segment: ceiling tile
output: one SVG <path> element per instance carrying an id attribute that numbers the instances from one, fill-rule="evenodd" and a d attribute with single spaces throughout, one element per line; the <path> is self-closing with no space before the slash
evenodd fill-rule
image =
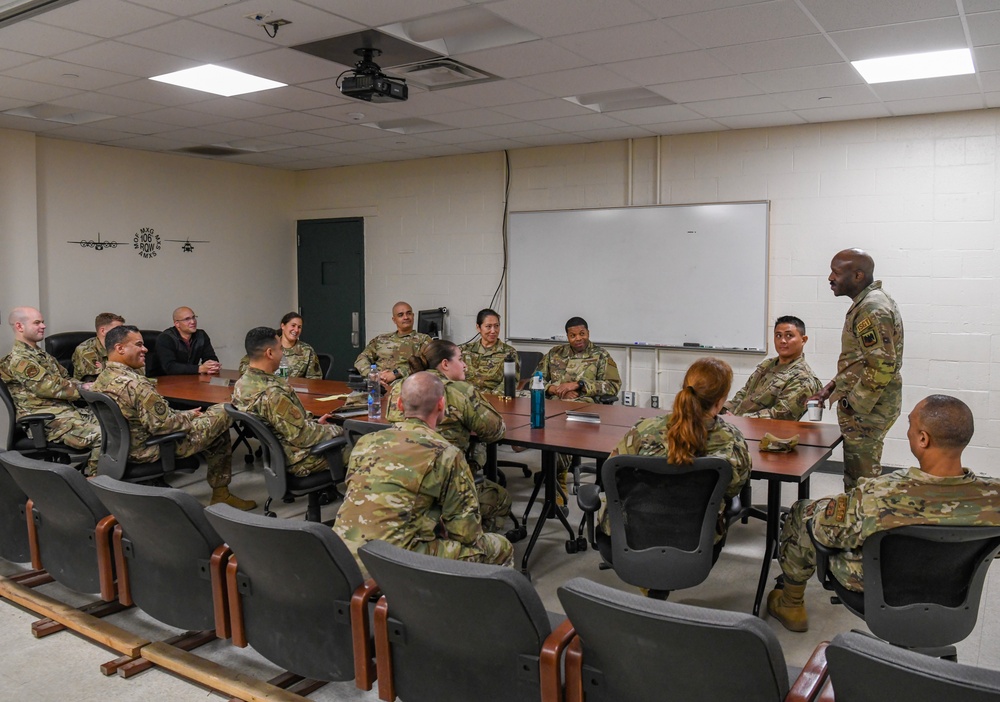
<path id="1" fill-rule="evenodd" d="M 86 92 L 51 101 L 55 104 L 85 111 L 123 116 L 146 112 L 157 109 L 158 105 L 95 92 Z"/>
<path id="2" fill-rule="evenodd" d="M 0 129 L 9 129 L 35 133 L 39 133 L 52 131 L 62 126 L 61 124 L 49 121 L 11 115 L 4 114 L 0 113 Z"/>
<path id="3" fill-rule="evenodd" d="M 190 104 L 189 109 L 220 116 L 231 120 L 240 119 L 249 119 L 286 112 L 283 108 L 276 106 L 263 104 L 241 99 L 237 97 L 213 97 L 209 99 Z"/>
<path id="4" fill-rule="evenodd" d="M 780 112 L 786 110 L 783 106 L 771 97 L 762 95 L 689 103 L 685 106 L 705 117 L 716 118 L 726 116 L 749 115 L 761 113 Z"/>
<path id="5" fill-rule="evenodd" d="M 10 51 L 0 48 L 0 71 L 34 61 L 38 60 L 37 56 L 22 52 Z"/>
<path id="6" fill-rule="evenodd" d="M 555 98 L 550 99 L 504 106 L 495 107 L 496 112 L 521 120 L 534 120 L 590 114 L 594 113 L 589 109 L 562 99 Z"/>
<path id="7" fill-rule="evenodd" d="M 433 13 L 465 6 L 465 0 L 407 0 L 403 2 L 396 0 L 337 0 L 336 9 L 338 15 L 371 27 L 398 22 Z M 330 9 L 329 0 L 302 0 L 307 5 L 314 5 L 319 8 Z"/>
<path id="8" fill-rule="evenodd" d="M 683 105 L 666 105 L 662 106 L 641 108 L 611 113 L 615 118 L 627 123 L 637 125 L 649 125 L 680 121 L 697 120 L 702 116 Z"/>
<path id="9" fill-rule="evenodd" d="M 745 96 L 761 94 L 761 89 L 738 76 L 722 76 L 720 77 L 650 86 L 650 90 L 664 96 L 677 103 Z"/>
<path id="10" fill-rule="evenodd" d="M 728 67 L 705 51 L 695 51 L 610 64 L 606 67 L 639 85 L 656 85 L 668 82 L 676 82 L 721 76 L 733 73 Z"/>
<path id="11" fill-rule="evenodd" d="M 713 118 L 718 122 L 732 129 L 762 128 L 805 123 L 804 119 L 790 112 L 777 113 L 757 114 Z"/>
<path id="12" fill-rule="evenodd" d="M 788 109 L 797 110 L 870 103 L 879 101 L 868 85 L 858 85 L 787 92 L 769 94 L 772 98 Z"/>
<path id="13" fill-rule="evenodd" d="M 32 104 L 51 101 L 76 94 L 80 91 L 60 86 L 19 79 L 0 74 L 0 95 L 7 97 L 27 101 Z"/>
<path id="14" fill-rule="evenodd" d="M 525 136 L 536 136 L 555 133 L 557 131 L 551 127 L 542 125 L 534 122 L 523 121 L 514 123 L 495 125 L 491 125 L 480 127 L 478 131 L 490 136 L 509 138 L 519 138 Z"/>
<path id="15" fill-rule="evenodd" d="M 711 48 L 815 34 L 819 31 L 793 0 L 774 0 L 770 2 L 685 15 L 667 20 L 668 25 L 680 34 L 695 42 L 702 48 Z"/>
<path id="16" fill-rule="evenodd" d="M 997 11 L 966 16 L 972 41 L 974 46 L 978 46 L 1000 44 L 1000 11 Z"/>
<path id="17" fill-rule="evenodd" d="M 912 22 L 830 33 L 830 38 L 851 61 L 886 56 L 961 48 L 967 45 L 961 21 L 956 18 Z"/>
<path id="18" fill-rule="evenodd" d="M 833 2 L 826 0 L 799 0 L 802 4 L 813 16 L 827 32 L 945 17 L 954 17 L 958 14 L 955 0 L 837 0 Z"/>
<path id="19" fill-rule="evenodd" d="M 204 12 L 226 4 L 233 0 L 128 0 L 135 4 L 156 9 L 180 17 L 186 17 Z"/>
<path id="20" fill-rule="evenodd" d="M 159 27 L 121 36 L 119 40 L 125 43 L 185 57 L 191 60 L 207 63 L 219 62 L 268 50 L 273 46 L 265 41 L 252 39 L 187 20 L 179 20 L 172 23 Z"/>
<path id="21" fill-rule="evenodd" d="M 701 47 L 669 27 L 664 21 L 650 21 L 628 25 L 597 30 L 564 36 L 552 39 L 552 43 L 569 50 L 595 63 L 610 63 L 633 59 L 697 50 Z"/>
<path id="22" fill-rule="evenodd" d="M 133 76 L 50 59 L 44 59 L 5 70 L 4 74 L 11 77 L 37 81 L 77 90 L 98 90 L 134 80 Z"/>
<path id="23" fill-rule="evenodd" d="M 565 97 L 613 89 L 632 87 L 637 84 L 601 66 L 589 66 L 585 67 L 523 77 L 518 82 L 552 96 Z"/>
<path id="24" fill-rule="evenodd" d="M 612 2 L 590 1 L 582 8 L 579 0 L 501 0 L 484 6 L 490 11 L 543 37 L 551 37 L 628 24 L 654 19 L 653 14 L 626 0 Z"/>
<path id="25" fill-rule="evenodd" d="M 933 97 L 979 93 L 980 89 L 975 75 L 963 75 L 907 81 L 901 81 L 872 85 L 871 88 L 878 97 L 884 101 L 916 99 L 924 97 Z"/>
<path id="26" fill-rule="evenodd" d="M 565 132 L 579 132 L 599 129 L 614 128 L 623 128 L 627 126 L 609 114 L 590 113 L 590 114 L 540 120 L 536 124 Z"/>
<path id="27" fill-rule="evenodd" d="M 291 131 L 308 131 L 338 126 L 338 123 L 332 120 L 308 113 L 298 112 L 286 112 L 258 118 L 252 121 L 259 123 L 276 126 Z"/>
<path id="28" fill-rule="evenodd" d="M 456 55 L 456 59 L 471 66 L 504 78 L 508 78 L 532 75 L 540 72 L 561 70 L 588 65 L 590 61 L 550 42 L 543 40 L 539 40 L 515 45 Z"/>
<path id="29" fill-rule="evenodd" d="M 177 127 L 201 127 L 226 121 L 225 118 L 207 113 L 175 107 L 167 107 L 140 114 L 143 119 L 154 121 Z"/>
<path id="30" fill-rule="evenodd" d="M 38 22 L 105 38 L 142 30 L 174 20 L 174 16 L 120 0 L 88 0 L 84 2 L 75 2 L 46 12 L 34 18 Z"/>
<path id="31" fill-rule="evenodd" d="M 542 99 L 547 97 L 544 93 L 524 85 L 519 81 L 508 80 L 500 82 L 486 83 L 468 86 L 461 86 L 451 89 L 450 93 L 458 100 L 480 107 L 487 107 L 524 102 L 536 99 Z"/>
<path id="32" fill-rule="evenodd" d="M 108 130 L 119 130 L 128 134 L 147 135 L 156 134 L 171 130 L 178 125 L 173 124 L 149 120 L 142 117 L 115 117 L 115 118 L 104 120 L 99 123 L 92 123 L 96 126 Z"/>
<path id="33" fill-rule="evenodd" d="M 289 85 L 335 78 L 344 70 L 336 64 L 301 52 L 284 49 L 274 49 L 264 52 L 226 61 L 218 62 L 226 67 L 284 83 Z"/>
<path id="34" fill-rule="evenodd" d="M 482 141 L 490 138 L 494 136 L 508 137 L 508 135 L 502 134 L 496 135 L 486 132 L 485 129 L 490 128 L 496 128 L 503 125 L 485 125 L 477 129 L 456 129 L 440 132 L 429 132 L 424 135 L 428 141 L 447 144 L 464 144 Z"/>
<path id="35" fill-rule="evenodd" d="M 287 137 L 293 134 L 286 129 L 281 127 L 248 120 L 241 120 L 217 123 L 212 125 L 212 129 L 227 134 L 230 142 L 239 139 L 254 138 L 261 139 L 270 137 L 277 141 L 285 142 Z"/>
<path id="36" fill-rule="evenodd" d="M 893 115 L 905 115 L 981 109 L 985 106 L 984 98 L 980 95 L 956 95 L 945 97 L 929 97 L 910 100 L 888 101 L 884 103 Z"/>
<path id="37" fill-rule="evenodd" d="M 716 121 L 708 119 L 698 119 L 646 125 L 644 127 L 659 135 L 665 135 L 720 131 L 728 128 Z"/>
<path id="38" fill-rule="evenodd" d="M 189 146 L 190 142 L 168 139 L 152 135 L 136 135 L 118 139 L 110 140 L 104 143 L 109 145 L 124 148 L 128 148 L 153 151 L 168 151 Z"/>
<path id="39" fill-rule="evenodd" d="M 858 72 L 848 63 L 843 61 L 836 63 L 779 70 L 766 71 L 744 74 L 745 79 L 768 93 L 783 92 L 816 88 L 861 84 L 865 83 Z"/>
<path id="40" fill-rule="evenodd" d="M 330 12 L 342 3 L 330 3 L 323 9 L 293 0 L 272 0 L 262 3 L 258 0 L 243 0 L 239 2 L 231 2 L 220 8 L 199 14 L 194 18 L 198 22 L 256 39 L 261 39 L 275 46 L 287 47 L 354 32 L 364 29 L 364 25 L 340 17 Z M 267 36 L 264 27 L 245 17 L 254 13 L 269 13 L 264 22 L 285 19 L 292 23 L 279 27 L 274 37 Z"/>
<path id="41" fill-rule="evenodd" d="M 470 127 L 474 128 L 494 124 L 499 124 L 517 121 L 515 117 L 497 111 L 479 108 L 475 109 L 437 115 L 429 115 L 425 118 L 456 127 L 465 128 Z"/>
<path id="42" fill-rule="evenodd" d="M 749 5 L 760 4 L 770 0 L 633 0 L 639 5 L 647 9 L 659 17 L 669 17 L 720 9 Z"/>
<path id="43" fill-rule="evenodd" d="M 170 106 L 186 105 L 218 97 L 209 93 L 144 79 L 140 79 L 131 82 L 109 87 L 100 92 L 125 98 L 147 102 L 159 105 Z"/>
<path id="44" fill-rule="evenodd" d="M 103 41 L 83 48 L 61 54 L 56 58 L 70 63 L 122 73 L 132 76 L 148 78 L 153 76 L 194 67 L 200 64 L 176 56 L 114 41 Z"/>
<path id="45" fill-rule="evenodd" d="M 7 50 L 17 51 L 38 56 L 51 56 L 83 47 L 100 40 L 96 37 L 80 32 L 76 32 L 27 20 L 0 28 L 0 46 Z"/>
<path id="46" fill-rule="evenodd" d="M 645 128 L 636 126 L 623 126 L 621 127 L 580 131 L 579 133 L 583 136 L 594 142 L 646 138 L 657 135 L 656 133 Z"/>
<path id="47" fill-rule="evenodd" d="M 881 103 L 872 103 L 859 105 L 826 107 L 813 109 L 796 110 L 796 114 L 811 123 L 865 119 L 887 117 L 891 115 L 888 109 Z"/>
<path id="48" fill-rule="evenodd" d="M 292 110 L 310 110 L 329 105 L 329 98 L 323 94 L 292 86 L 288 86 L 241 95 L 241 97 L 249 101 L 280 107 Z"/>
<path id="49" fill-rule="evenodd" d="M 732 68 L 734 72 L 749 73 L 827 64 L 842 60 L 841 56 L 824 37 L 817 35 L 808 36 L 724 47 L 710 50 L 712 56 Z"/>
<path id="50" fill-rule="evenodd" d="M 1000 70 L 1000 44 L 988 46 L 978 47 L 973 50 L 974 56 L 974 64 L 978 72 Z"/>

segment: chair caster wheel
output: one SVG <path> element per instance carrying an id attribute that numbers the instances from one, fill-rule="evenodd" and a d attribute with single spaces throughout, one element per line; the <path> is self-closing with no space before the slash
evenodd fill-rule
<path id="1" fill-rule="evenodd" d="M 265 512 L 265 516 L 271 518 L 275 518 L 277 517 L 276 513 L 270 511 L 266 511 L 268 512 Z"/>
<path id="2" fill-rule="evenodd" d="M 248 453 L 248 454 L 244 456 L 244 460 L 245 464 L 249 465 L 253 464 L 255 460 L 253 454 Z"/>
<path id="3" fill-rule="evenodd" d="M 508 540 L 512 543 L 519 542 L 527 537 L 527 532 L 526 527 L 522 526 L 517 528 L 509 530 L 505 535 Z"/>
<path id="4" fill-rule="evenodd" d="M 295 497 L 291 496 L 286 496 L 282 498 L 283 503 L 289 504 L 295 502 Z"/>
<path id="5" fill-rule="evenodd" d="M 576 539 L 568 539 L 565 543 L 565 549 L 568 554 L 574 554 L 578 552 L 578 545 Z"/>
<path id="6" fill-rule="evenodd" d="M 585 552 L 588 550 L 589 546 L 586 538 L 581 536 L 576 539 L 576 543 L 578 552 Z"/>

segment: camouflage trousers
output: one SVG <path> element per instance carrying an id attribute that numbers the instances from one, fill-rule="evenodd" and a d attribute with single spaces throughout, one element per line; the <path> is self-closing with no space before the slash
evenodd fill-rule
<path id="1" fill-rule="evenodd" d="M 845 490 L 849 490 L 856 486 L 858 479 L 862 477 L 876 477 L 881 474 L 881 460 L 884 438 L 900 413 L 900 401 L 892 402 L 890 397 L 887 402 L 880 401 L 869 414 L 855 413 L 849 416 L 838 405 L 838 419 L 843 437 L 844 469 Z"/>
<path id="2" fill-rule="evenodd" d="M 788 514 L 779 537 L 779 563 L 786 582 L 797 584 L 804 584 L 812 577 L 816 569 L 816 552 L 806 526 L 816 513 L 825 510 L 830 497 L 817 500 L 800 500 L 795 503 Z M 862 564 L 860 555 L 845 551 L 830 559 L 831 572 L 846 588 L 859 592 L 863 592 Z"/>
<path id="3" fill-rule="evenodd" d="M 487 532 L 497 532 L 502 533 L 511 510 L 512 500 L 507 490 L 496 482 L 485 479 L 477 485 L 477 490 L 480 506 L 482 529 Z"/>
<path id="4" fill-rule="evenodd" d="M 439 557 L 470 562 L 482 563 L 513 567 L 513 546 L 505 537 L 494 533 L 485 533 L 472 545 L 466 545 L 452 539 L 440 538 L 427 542 L 419 542 L 413 545 L 412 550 L 416 552 Z"/>
<path id="5" fill-rule="evenodd" d="M 229 433 L 231 422 L 221 403 L 208 408 L 203 415 L 192 420 L 192 429 L 177 446 L 177 456 L 182 458 L 202 453 L 208 466 L 207 481 L 210 487 L 215 488 L 228 486 L 231 480 L 232 460 L 232 450 Z"/>
<path id="6" fill-rule="evenodd" d="M 287 472 L 300 478 L 302 477 L 331 468 L 326 456 L 322 455 L 307 455 L 304 459 L 293 465 L 287 465 Z M 347 443 L 343 449 L 341 454 L 342 466 L 347 466 L 350 454 L 350 447 Z"/>
<path id="7" fill-rule="evenodd" d="M 74 408 L 73 411 L 60 412 L 55 418 L 45 424 L 46 441 L 63 443 L 75 449 L 90 450 L 86 472 L 89 476 L 95 474 L 101 446 L 101 433 L 100 426 L 96 417 L 88 408 Z"/>

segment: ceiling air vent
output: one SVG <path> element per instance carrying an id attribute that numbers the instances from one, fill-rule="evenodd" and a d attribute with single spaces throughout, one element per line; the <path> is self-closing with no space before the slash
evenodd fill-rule
<path id="1" fill-rule="evenodd" d="M 405 79 L 409 82 L 420 86 L 430 91 L 499 80 L 498 76 L 471 67 L 449 58 L 440 58 L 392 67 L 387 72 Z"/>
<path id="2" fill-rule="evenodd" d="M 174 152 L 205 156 L 212 156 L 216 157 L 242 155 L 253 152 L 246 150 L 223 146 L 207 145 L 197 146 L 175 149 Z"/>

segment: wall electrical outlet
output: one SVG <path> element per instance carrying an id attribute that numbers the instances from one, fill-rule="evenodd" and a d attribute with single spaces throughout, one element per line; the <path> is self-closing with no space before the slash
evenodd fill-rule
<path id="1" fill-rule="evenodd" d="M 659 396 L 656 394 L 652 394 L 650 401 L 650 408 L 659 408 Z"/>
<path id="2" fill-rule="evenodd" d="M 622 402 L 624 406 L 632 407 L 636 406 L 636 393 L 633 391 L 623 391 L 622 396 Z"/>

